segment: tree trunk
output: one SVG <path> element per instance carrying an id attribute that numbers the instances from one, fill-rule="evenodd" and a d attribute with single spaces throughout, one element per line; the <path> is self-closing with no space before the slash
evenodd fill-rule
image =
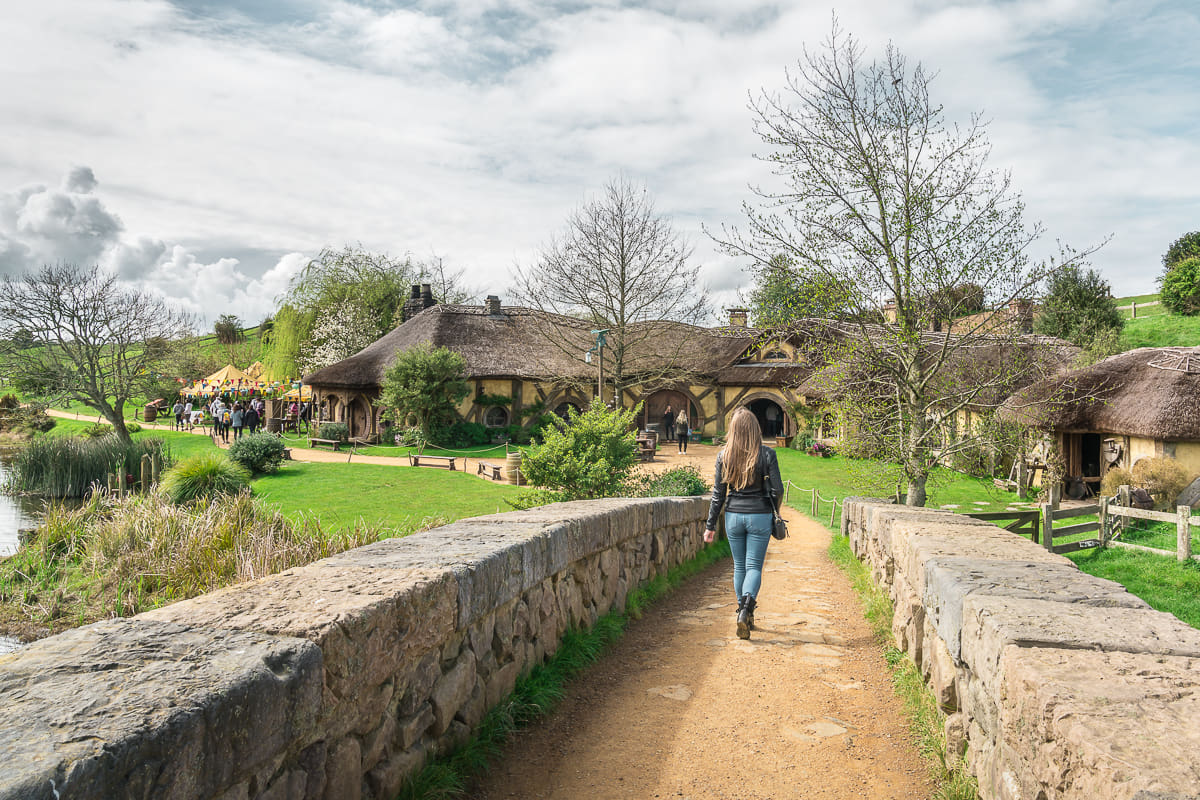
<path id="1" fill-rule="evenodd" d="M 927 475 L 920 475 L 909 479 L 907 484 L 906 505 L 918 507 L 924 507 L 927 499 L 926 491 Z"/>
<path id="2" fill-rule="evenodd" d="M 114 432 L 124 443 L 129 443 L 133 440 L 126 426 L 123 416 L 123 403 L 119 403 L 114 406 L 105 405 L 105 407 L 101 409 L 104 416 L 113 427 Z"/>

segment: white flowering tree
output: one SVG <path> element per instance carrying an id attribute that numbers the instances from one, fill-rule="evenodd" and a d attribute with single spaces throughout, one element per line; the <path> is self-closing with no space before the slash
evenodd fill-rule
<path id="1" fill-rule="evenodd" d="M 360 305 L 346 302 L 325 309 L 318 313 L 309 338 L 301 344 L 298 365 L 303 373 L 312 372 L 340 361 L 351 356 L 371 344 L 377 337 L 377 323 L 371 320 L 369 312 Z"/>

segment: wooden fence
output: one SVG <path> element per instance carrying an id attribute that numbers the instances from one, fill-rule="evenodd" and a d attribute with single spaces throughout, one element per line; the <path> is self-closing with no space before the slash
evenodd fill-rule
<path id="1" fill-rule="evenodd" d="M 1200 556 L 1193 555 L 1191 551 L 1191 527 L 1200 527 L 1200 517 L 1191 517 L 1191 507 L 1184 505 L 1177 506 L 1175 513 L 1153 511 L 1121 506 L 1104 502 L 1106 512 L 1103 517 L 1107 522 L 1105 546 L 1109 546 L 1163 554 L 1163 550 L 1115 540 L 1114 536 L 1119 534 L 1114 531 L 1116 518 L 1129 519 L 1142 519 L 1161 522 L 1174 522 L 1176 526 L 1176 559 L 1183 564 L 1189 560 L 1200 560 Z"/>
<path id="2" fill-rule="evenodd" d="M 1002 525 L 1003 529 L 1024 535 L 1029 535 L 1034 543 L 1038 543 L 1041 514 L 1038 510 L 1028 510 L 1024 511 L 976 512 L 964 515 L 976 519 L 994 522 L 998 524 L 1008 520 L 1010 524 Z"/>
<path id="3" fill-rule="evenodd" d="M 1054 540 L 1095 532 L 1099 533 L 1102 529 L 1105 518 L 1104 513 L 1105 504 L 1056 509 L 1050 504 L 1042 504 L 1041 511 L 1043 539 L 1042 543 L 1046 549 L 1052 552 L 1062 554 L 1103 546 L 1102 537 L 1086 539 L 1055 545 Z M 1055 521 L 1093 515 L 1100 515 L 1098 520 L 1056 527 Z"/>

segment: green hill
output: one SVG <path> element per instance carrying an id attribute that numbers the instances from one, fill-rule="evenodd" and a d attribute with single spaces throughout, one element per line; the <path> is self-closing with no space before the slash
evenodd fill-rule
<path id="1" fill-rule="evenodd" d="M 1120 344 L 1122 351 L 1143 347 L 1186 346 L 1193 347 L 1200 346 L 1200 316 L 1188 317 L 1171 315 L 1163 305 L 1143 305 L 1160 299 L 1157 293 L 1117 298 L 1118 307 L 1123 307 L 1122 313 L 1126 321 L 1121 335 Z M 1131 317 L 1133 303 L 1137 303 L 1136 318 Z"/>

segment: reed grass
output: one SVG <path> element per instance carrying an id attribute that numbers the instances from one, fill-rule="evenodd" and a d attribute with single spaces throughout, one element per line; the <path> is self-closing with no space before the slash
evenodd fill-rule
<path id="1" fill-rule="evenodd" d="M 155 437 L 144 437 L 127 443 L 110 434 L 97 438 L 44 436 L 34 438 L 14 459 L 9 486 L 10 491 L 42 495 L 53 498 L 79 498 L 91 493 L 93 485 L 105 486 L 108 475 L 114 473 L 139 475 L 142 455 L 148 454 L 160 460 L 162 467 L 171 464 L 171 454 L 163 440 Z"/>
<path id="2" fill-rule="evenodd" d="M 13 556 L 0 562 L 0 632 L 28 639 L 103 619 L 131 614 L 308 563 L 389 536 L 411 533 L 360 525 L 329 530 L 314 518 L 292 519 L 255 501 L 248 491 L 216 501 L 204 500 L 176 506 L 157 493 L 120 498 L 96 493 L 78 509 L 49 506 L 45 521 L 32 539 Z"/>

